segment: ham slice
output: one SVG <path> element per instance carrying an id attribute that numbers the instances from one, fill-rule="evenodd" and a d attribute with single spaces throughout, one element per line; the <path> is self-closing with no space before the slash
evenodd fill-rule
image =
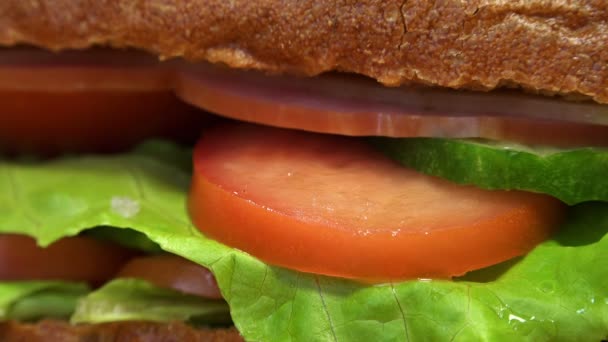
<path id="1" fill-rule="evenodd" d="M 160 61 L 154 57 L 140 52 L 98 49 L 57 53 L 22 48 L 4 50 L 0 55 L 0 90 L 64 92 L 94 91 L 148 91 L 171 90 L 184 101 L 216 114 L 236 119 L 280 127 L 355 136 L 482 138 L 555 146 L 569 146 L 608 145 L 608 106 L 587 102 L 572 102 L 557 98 L 535 96 L 511 91 L 501 91 L 488 93 L 414 87 L 386 88 L 369 79 L 352 75 L 332 74 L 314 78 L 302 78 L 291 76 L 272 76 L 250 71 L 238 71 L 202 63 L 190 63 L 180 60 Z"/>

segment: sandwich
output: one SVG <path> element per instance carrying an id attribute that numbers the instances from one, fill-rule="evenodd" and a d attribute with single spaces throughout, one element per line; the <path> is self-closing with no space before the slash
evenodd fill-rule
<path id="1" fill-rule="evenodd" d="M 367 1 L 363 2 L 201 1 L 4 1 L 0 5 L 0 146 L 3 158 L 0 176 L 0 340 L 87 340 L 91 339 L 253 341 L 468 341 L 472 340 L 599 341 L 608 338 L 608 156 L 608 111 L 607 6 L 600 1 Z"/>

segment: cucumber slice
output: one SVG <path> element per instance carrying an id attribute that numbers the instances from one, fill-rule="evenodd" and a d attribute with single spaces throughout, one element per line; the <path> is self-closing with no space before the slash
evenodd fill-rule
<path id="1" fill-rule="evenodd" d="M 462 184 L 469 184 L 488 189 L 516 189 L 544 193 L 555 197 L 570 205 L 588 201 L 608 201 L 608 149 L 591 147 L 562 150 L 550 148 L 537 148 L 497 142 L 459 139 L 423 138 L 373 138 L 372 143 L 389 156 L 404 165 L 424 173 L 444 178 Z"/>

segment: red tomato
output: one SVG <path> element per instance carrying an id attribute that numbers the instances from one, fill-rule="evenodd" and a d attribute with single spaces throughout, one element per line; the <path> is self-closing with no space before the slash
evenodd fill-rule
<path id="1" fill-rule="evenodd" d="M 113 277 L 125 262 L 137 254 L 135 252 L 117 245 L 84 237 L 70 237 L 62 239 L 45 248 L 38 247 L 34 239 L 23 235 L 3 234 L 0 237 L 0 281 L 27 280 L 59 280 L 87 282 L 94 285 L 98 285 Z"/>
<path id="2" fill-rule="evenodd" d="M 150 256 L 135 258 L 130 261 L 122 268 L 116 277 L 133 278 L 142 279 L 161 287 L 170 288 L 185 293 L 213 299 L 222 299 L 221 294 L 213 275 L 209 270 L 199 265 L 180 257 L 173 255 L 157 255 L 155 256 Z"/>
<path id="3" fill-rule="evenodd" d="M 0 148 L 13 152 L 55 153 L 66 152 L 109 152 L 122 150 L 151 137 L 172 137 L 192 142 L 200 132 L 200 127 L 210 118 L 200 111 L 181 102 L 169 91 L 145 91 L 141 92 L 121 91 L 43 92 L 44 91 L 0 91 Z"/>
<path id="4" fill-rule="evenodd" d="M 458 185 L 404 168 L 357 140 L 341 137 L 245 125 L 219 127 L 203 135 L 195 150 L 195 169 L 188 210 L 195 225 L 208 236 L 245 251 L 269 263 L 307 272 L 374 281 L 420 277 L 446 278 L 497 263 L 525 253 L 549 236 L 561 219 L 562 204 L 553 198 L 543 195 L 516 191 L 491 191 Z"/>

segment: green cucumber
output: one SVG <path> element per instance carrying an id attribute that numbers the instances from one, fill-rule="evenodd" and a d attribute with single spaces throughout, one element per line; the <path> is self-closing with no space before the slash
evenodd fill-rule
<path id="1" fill-rule="evenodd" d="M 427 174 L 447 179 L 457 183 L 474 185 L 486 189 L 524 190 L 548 194 L 557 198 L 570 205 L 588 201 L 608 201 L 608 150 L 604 148 L 587 148 L 565 149 L 533 148 L 504 143 L 461 139 L 423 138 L 373 138 L 372 143 L 391 158 L 406 166 Z"/>

